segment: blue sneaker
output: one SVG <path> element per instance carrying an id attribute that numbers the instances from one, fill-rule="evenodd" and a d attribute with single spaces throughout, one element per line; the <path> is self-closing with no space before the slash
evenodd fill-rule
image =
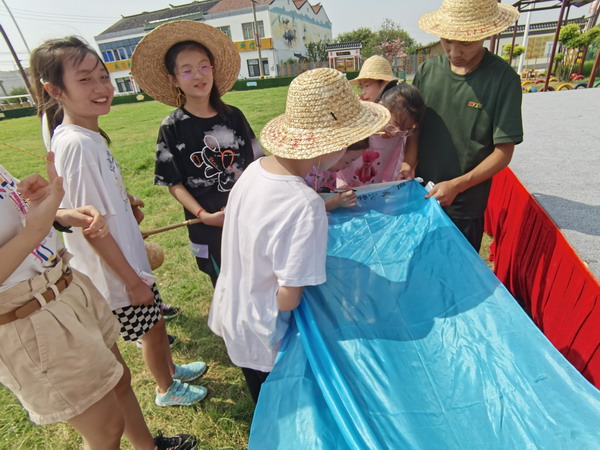
<path id="1" fill-rule="evenodd" d="M 207 393 L 207 389 L 202 386 L 190 385 L 176 380 L 175 379 L 165 394 L 156 393 L 155 404 L 158 406 L 190 406 L 200 401 L 206 397 Z"/>
<path id="2" fill-rule="evenodd" d="M 179 366 L 180 365 L 175 365 L 175 372 L 172 378 L 181 382 L 190 382 L 195 380 L 202 376 L 207 370 L 207 366 L 203 361 L 199 361 Z"/>

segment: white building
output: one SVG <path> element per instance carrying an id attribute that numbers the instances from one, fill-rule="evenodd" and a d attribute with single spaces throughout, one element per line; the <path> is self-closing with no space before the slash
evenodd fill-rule
<path id="1" fill-rule="evenodd" d="M 258 50 L 254 34 L 254 17 L 251 0 L 204 0 L 124 17 L 95 38 L 110 73 L 114 85 L 118 93 L 137 92 L 138 88 L 131 77 L 131 56 L 135 47 L 144 35 L 163 23 L 175 20 L 195 20 L 204 22 L 221 30 L 231 38 L 240 53 L 241 59 L 240 78 L 256 78 L 260 76 Z M 320 41 L 329 42 L 332 38 L 331 23 L 321 5 L 311 5 L 307 0 L 254 0 L 258 30 L 260 35 L 262 64 L 265 76 L 277 76 L 277 64 L 288 60 L 307 56 L 307 44 Z"/>

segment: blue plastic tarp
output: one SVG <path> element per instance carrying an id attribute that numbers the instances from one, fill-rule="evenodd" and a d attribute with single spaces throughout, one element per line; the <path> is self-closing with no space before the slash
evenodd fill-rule
<path id="1" fill-rule="evenodd" d="M 249 448 L 254 449 L 581 449 L 600 449 L 600 393 L 574 369 L 546 339 L 459 232 L 433 199 L 424 200 L 425 190 L 413 180 L 369 192 L 358 192 L 359 207 L 336 210 L 330 217 L 326 284 L 307 288 L 292 325 L 283 342 L 274 368 L 263 386 L 251 428 Z"/>

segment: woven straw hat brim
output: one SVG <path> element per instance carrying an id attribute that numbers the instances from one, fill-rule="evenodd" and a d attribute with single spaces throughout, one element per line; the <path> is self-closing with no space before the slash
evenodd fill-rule
<path id="1" fill-rule="evenodd" d="M 512 6 L 493 1 L 497 7 L 491 15 L 481 9 L 489 7 L 486 5 L 480 6 L 485 2 L 470 0 L 457 0 L 453 3 L 457 4 L 453 11 L 444 8 L 425 14 L 419 19 L 419 27 L 426 32 L 444 39 L 469 42 L 482 40 L 488 37 L 498 34 L 516 22 L 519 16 L 518 10 Z"/>
<path id="2" fill-rule="evenodd" d="M 398 80 L 398 78 L 392 75 L 376 74 L 364 74 L 366 75 L 358 74 L 360 75 L 348 82 L 353 85 L 358 85 L 360 80 L 366 80 L 364 79 L 375 80 L 380 80 L 388 82 Z"/>
<path id="3" fill-rule="evenodd" d="M 146 35 L 137 45 L 132 56 L 132 75 L 141 88 L 153 98 L 165 104 L 177 107 L 177 90 L 171 83 L 164 62 L 167 51 L 177 43 L 185 41 L 194 41 L 200 43 L 210 51 L 214 59 L 213 68 L 213 80 L 221 96 L 230 90 L 236 81 L 240 71 L 240 57 L 235 46 L 229 37 L 219 30 L 204 23 L 186 20 L 166 23 L 158 27 Z"/>
<path id="4" fill-rule="evenodd" d="M 390 120 L 390 112 L 383 106 L 375 103 L 359 101 L 361 105 L 360 114 L 340 126 L 333 121 L 323 125 L 319 128 L 302 128 L 291 126 L 285 113 L 268 122 L 261 132 L 260 139 L 264 148 L 274 155 L 289 159 L 309 159 L 338 151 L 360 140 L 368 137 L 380 131 Z M 311 109 L 306 109 L 306 119 L 309 123 L 312 115 Z"/>
<path id="5" fill-rule="evenodd" d="M 360 80 L 370 79 L 375 80 L 379 80 L 388 82 L 398 80 L 398 78 L 393 75 L 392 69 L 390 64 L 383 56 L 375 55 L 365 60 L 357 78 L 349 81 L 353 85 L 358 85 Z"/>

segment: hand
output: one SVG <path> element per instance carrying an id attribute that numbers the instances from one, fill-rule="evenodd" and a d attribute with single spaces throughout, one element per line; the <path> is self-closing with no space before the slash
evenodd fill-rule
<path id="1" fill-rule="evenodd" d="M 19 183 L 18 190 L 28 201 L 29 206 L 26 218 L 28 229 L 37 229 L 43 235 L 48 233 L 55 219 L 56 213 L 64 194 L 64 190 L 62 185 L 63 179 L 57 175 L 54 165 L 54 155 L 50 152 L 47 159 L 47 169 L 49 182 L 38 174 L 28 176 Z"/>
<path id="2" fill-rule="evenodd" d="M 141 210 L 145 205 L 142 199 L 134 195 L 128 194 L 129 199 L 133 214 L 135 218 L 137 223 L 140 224 L 143 220 L 145 216 L 142 210 Z"/>
<path id="3" fill-rule="evenodd" d="M 427 198 L 433 197 L 437 199 L 441 206 L 448 206 L 452 204 L 456 196 L 461 192 L 458 187 L 458 185 L 452 180 L 436 183 L 429 193 L 424 197 Z"/>
<path id="4" fill-rule="evenodd" d="M 224 211 L 220 211 L 213 213 L 209 213 L 203 210 L 198 217 L 202 220 L 203 223 L 210 226 L 223 227 L 224 219 Z"/>
<path id="5" fill-rule="evenodd" d="M 86 238 L 93 239 L 105 237 L 109 231 L 109 227 L 103 216 L 101 214 L 94 206 L 88 205 L 74 209 L 66 210 L 60 210 L 57 216 L 57 220 L 63 225 L 83 228 L 83 233 Z"/>
<path id="6" fill-rule="evenodd" d="M 132 285 L 127 287 L 128 294 L 130 298 L 132 306 L 151 305 L 155 302 L 153 290 L 138 276 L 134 281 Z"/>
<path id="7" fill-rule="evenodd" d="M 336 194 L 336 202 L 338 207 L 344 207 L 346 208 L 355 206 L 357 203 L 356 193 L 350 189 L 344 192 Z"/>
<path id="8" fill-rule="evenodd" d="M 396 178 L 397 181 L 407 180 L 414 179 L 415 177 L 415 173 L 414 168 L 413 168 L 408 164 L 409 163 L 403 162 L 401 166 L 400 170 Z"/>

